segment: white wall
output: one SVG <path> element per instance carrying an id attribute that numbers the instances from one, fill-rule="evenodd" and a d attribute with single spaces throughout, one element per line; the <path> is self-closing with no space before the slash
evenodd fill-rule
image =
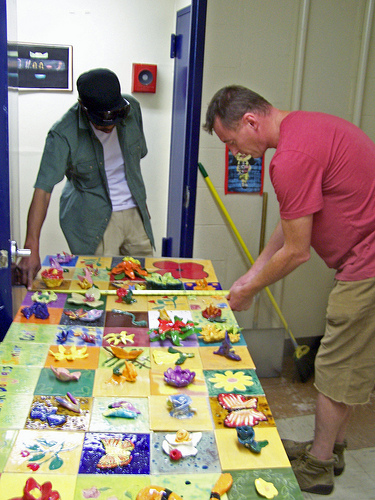
<path id="1" fill-rule="evenodd" d="M 258 92 L 280 109 L 293 109 L 293 105 L 300 92 L 300 109 L 317 110 L 334 114 L 353 121 L 358 89 L 360 63 L 365 29 L 367 8 L 375 2 L 363 0 L 245 0 L 208 0 L 202 105 L 202 124 L 211 97 L 219 88 L 233 83 L 242 84 Z M 281 282 L 271 287 L 284 315 L 296 337 L 322 335 L 324 327 L 326 301 L 333 282 L 333 271 L 328 269 L 314 253 L 312 259 Z M 220 282 L 226 289 L 249 268 L 247 259 L 209 192 L 203 178 L 199 175 L 198 182 L 194 256 L 204 256 L 212 260 Z M 217 137 L 201 132 L 199 156 L 230 215 L 253 256 L 258 254 L 262 204 L 260 195 L 224 195 L 224 146 Z M 365 63 L 365 82 L 360 124 L 364 131 L 375 141 L 375 27 L 372 19 L 372 34 L 368 59 Z M 264 189 L 269 193 L 266 242 L 279 219 L 278 204 L 269 180 L 268 167 L 273 151 L 267 151 Z M 267 297 L 262 293 L 259 327 L 281 326 Z M 302 29 L 303 7 L 307 8 L 306 44 L 300 67 L 298 58 Z M 251 328 L 253 324 L 253 310 L 236 315 L 242 327 Z M 302 86 L 298 88 L 298 73 L 302 76 Z"/>
<path id="2" fill-rule="evenodd" d="M 155 94 L 134 93 L 141 104 L 146 138 L 149 152 L 141 164 L 148 195 L 148 204 L 151 215 L 157 249 L 155 254 L 160 254 L 162 236 L 165 236 L 168 184 L 173 72 L 173 61 L 170 57 L 170 36 L 175 27 L 175 12 L 184 2 L 172 0 L 104 0 L 32 0 L 16 0 L 17 24 L 17 41 L 22 42 L 68 45 L 73 45 L 73 92 L 51 92 L 11 91 L 9 102 L 11 115 L 18 112 L 18 131 L 11 127 L 12 136 L 17 144 L 19 154 L 11 153 L 11 168 L 16 170 L 19 163 L 19 185 L 15 171 L 12 175 L 13 183 L 12 199 L 13 235 L 20 245 L 24 242 L 27 215 L 46 135 L 50 127 L 77 99 L 75 82 L 81 73 L 95 67 L 106 67 L 116 72 L 120 80 L 123 92 L 131 93 L 132 62 L 158 64 L 157 89 Z M 58 223 L 59 196 L 65 181 L 55 187 L 47 217 L 42 231 L 41 244 L 41 255 L 69 250 Z M 15 0 L 7 0 L 13 4 Z"/>

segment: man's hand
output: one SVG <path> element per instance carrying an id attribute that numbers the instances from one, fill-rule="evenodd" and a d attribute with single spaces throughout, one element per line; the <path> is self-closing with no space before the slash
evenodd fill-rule
<path id="1" fill-rule="evenodd" d="M 21 272 L 21 284 L 25 285 L 28 289 L 32 288 L 33 281 L 38 272 L 41 268 L 41 263 L 39 253 L 38 251 L 32 250 L 30 256 L 22 258 L 19 263 L 18 266 Z"/>
<path id="2" fill-rule="evenodd" d="M 241 282 L 241 278 L 233 284 L 227 297 L 230 306 L 233 311 L 241 311 L 246 310 L 250 308 L 252 304 L 254 296 L 250 293 L 246 293 L 243 286 Z"/>

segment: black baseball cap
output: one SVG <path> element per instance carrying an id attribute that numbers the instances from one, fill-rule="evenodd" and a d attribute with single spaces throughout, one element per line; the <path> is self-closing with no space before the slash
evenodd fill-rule
<path id="1" fill-rule="evenodd" d="M 91 121 L 98 125 L 111 125 L 116 123 L 127 116 L 130 109 L 130 105 L 128 101 L 122 97 L 121 92 L 120 83 L 116 74 L 108 69 L 98 68 L 84 73 L 77 79 L 77 88 L 82 106 Z"/>

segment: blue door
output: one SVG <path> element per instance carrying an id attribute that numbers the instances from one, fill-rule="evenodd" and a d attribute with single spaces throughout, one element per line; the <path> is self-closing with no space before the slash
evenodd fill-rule
<path id="1" fill-rule="evenodd" d="M 6 11 L 6 2 L 2 1 L 0 3 L 0 340 L 2 340 L 12 320 L 12 300 L 11 277 L 11 253 L 10 230 L 9 177 L 8 144 L 8 94 L 7 71 L 7 34 Z"/>
<path id="2" fill-rule="evenodd" d="M 207 0 L 193 0 L 191 6 L 177 12 L 176 25 L 176 33 L 172 38 L 173 42 L 171 52 L 175 58 L 174 75 L 170 163 L 167 225 L 167 236 L 163 241 L 163 256 L 186 257 L 192 257 L 193 249 L 198 153 L 200 126 L 201 96 Z"/>

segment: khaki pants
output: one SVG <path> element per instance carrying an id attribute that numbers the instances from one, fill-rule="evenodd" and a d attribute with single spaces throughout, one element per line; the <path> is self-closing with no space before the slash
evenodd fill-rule
<path id="1" fill-rule="evenodd" d="M 327 308 L 326 329 L 315 362 L 315 385 L 318 391 L 335 401 L 344 403 L 348 405 L 363 404 L 367 402 L 375 384 L 375 277 L 363 280 L 350 282 L 337 281 L 330 294 Z"/>
<path id="2" fill-rule="evenodd" d="M 153 257 L 153 250 L 150 241 L 145 231 L 141 217 L 137 208 L 130 208 L 130 209 L 114 212 L 113 211 L 109 222 L 102 239 L 97 248 L 95 255 L 108 256 L 124 255 L 134 257 Z"/>

